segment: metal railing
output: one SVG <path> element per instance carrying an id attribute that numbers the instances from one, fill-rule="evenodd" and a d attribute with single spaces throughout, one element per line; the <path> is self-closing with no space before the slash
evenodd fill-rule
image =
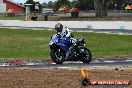
<path id="1" fill-rule="evenodd" d="M 95 11 L 93 10 L 89 11 L 87 11 L 83 12 L 85 11 L 81 11 L 79 12 L 79 16 L 80 17 L 76 18 L 71 17 L 71 13 L 67 12 L 68 13 L 62 12 L 54 12 L 54 14 L 48 14 L 48 16 L 47 20 L 50 21 L 132 21 L 132 11 L 130 10 L 125 11 L 127 10 L 109 10 L 108 12 L 108 16 L 100 17 L 96 17 L 95 15 Z M 41 13 L 39 13 L 38 16 L 37 20 L 40 21 L 45 21 L 45 14 Z M 32 12 L 29 17 L 31 17 L 28 19 L 32 19 L 31 18 L 34 14 L 34 12 Z M 18 14 L 16 16 L 23 16 L 24 18 L 25 14 Z M 25 20 L 25 19 L 26 18 L 22 19 Z M 15 21 L 15 16 L 14 18 Z"/>
<path id="2" fill-rule="evenodd" d="M 52 15 L 49 15 L 48 18 L 49 21 L 59 21 L 57 20 L 66 21 L 72 21 L 70 20 L 77 21 L 103 21 L 101 20 L 105 21 L 103 20 L 114 21 L 112 20 L 117 21 L 131 21 L 132 19 L 132 11 L 128 11 L 122 10 L 118 11 L 120 10 L 110 10 L 106 13 L 108 13 L 108 16 L 100 17 L 96 17 L 95 15 L 95 11 L 87 11 L 83 12 L 85 11 L 80 11 L 79 16 L 78 18 L 73 18 L 71 17 L 71 13 L 67 13 L 61 12 L 63 13 L 57 12 Z M 45 20 L 43 19 L 41 18 L 44 18 L 44 15 L 42 14 L 41 13 L 40 18 L 41 20 Z"/>

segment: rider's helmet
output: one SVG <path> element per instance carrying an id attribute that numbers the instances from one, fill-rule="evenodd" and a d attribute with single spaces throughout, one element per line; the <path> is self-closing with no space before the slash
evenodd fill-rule
<path id="1" fill-rule="evenodd" d="M 63 28 L 63 25 L 60 23 L 59 23 L 55 25 L 55 30 L 58 32 L 62 32 Z"/>

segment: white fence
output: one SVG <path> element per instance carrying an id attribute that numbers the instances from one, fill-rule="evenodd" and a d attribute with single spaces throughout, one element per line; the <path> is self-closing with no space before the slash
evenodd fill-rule
<path id="1" fill-rule="evenodd" d="M 87 29 L 107 29 L 105 30 L 110 29 L 112 30 L 117 29 L 132 30 L 132 22 L 130 21 L 131 22 L 123 21 L 27 21 L 11 20 L 0 20 L 0 27 L 20 27 L 29 28 L 27 27 L 36 28 L 54 28 L 54 25 L 57 23 L 61 23 L 66 26 L 70 28 L 80 28 L 84 29 L 82 28 Z"/>

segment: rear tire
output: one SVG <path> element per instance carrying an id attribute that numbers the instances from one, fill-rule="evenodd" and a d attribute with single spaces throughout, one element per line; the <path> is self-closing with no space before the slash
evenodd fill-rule
<path id="1" fill-rule="evenodd" d="M 81 60 L 83 63 L 87 63 L 91 62 L 92 58 L 92 55 L 90 50 L 84 47 L 81 47 L 80 50 L 82 49 L 83 51 Z"/>
<path id="2" fill-rule="evenodd" d="M 51 51 L 50 55 L 52 60 L 57 64 L 62 64 L 63 63 L 65 59 L 65 55 L 63 51 L 60 49 L 51 49 Z"/>

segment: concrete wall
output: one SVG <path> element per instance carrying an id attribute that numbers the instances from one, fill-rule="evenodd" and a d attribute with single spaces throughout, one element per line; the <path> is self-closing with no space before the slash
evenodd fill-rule
<path id="1" fill-rule="evenodd" d="M 54 25 L 57 23 L 61 23 L 66 26 L 70 28 L 78 28 L 93 29 L 114 29 L 112 30 L 116 29 L 120 29 L 121 28 L 127 30 L 132 30 L 132 22 L 122 21 L 26 21 L 12 20 L 14 21 L 10 20 L 0 20 L 0 26 L 4 26 L 19 27 L 29 27 L 44 28 L 54 28 Z"/>

